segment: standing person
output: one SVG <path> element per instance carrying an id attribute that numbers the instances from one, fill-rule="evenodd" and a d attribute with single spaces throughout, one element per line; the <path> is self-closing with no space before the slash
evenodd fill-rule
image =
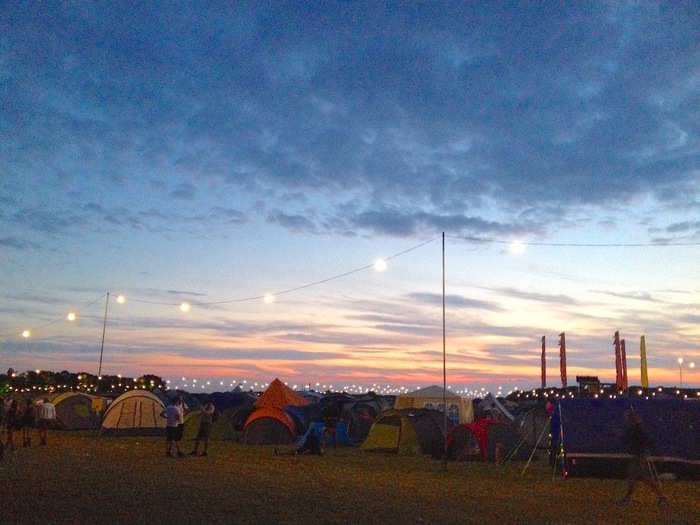
<path id="1" fill-rule="evenodd" d="M 173 442 L 178 456 L 183 458 L 184 454 L 180 451 L 179 442 L 182 436 L 181 419 L 183 418 L 182 403 L 181 398 L 177 398 L 169 404 L 161 414 L 161 416 L 166 418 L 166 457 L 174 457 L 172 453 Z"/>
<path id="2" fill-rule="evenodd" d="M 43 402 L 40 406 L 38 412 L 38 425 L 40 441 L 40 445 L 44 446 L 47 445 L 47 432 L 49 428 L 53 426 L 56 419 L 56 411 L 55 406 L 48 398 L 44 398 Z"/>
<path id="3" fill-rule="evenodd" d="M 322 416 L 324 427 L 322 439 L 322 442 L 325 443 L 329 434 L 331 435 L 334 449 L 337 449 L 337 427 L 340 417 L 340 408 L 339 404 L 333 401 L 328 404 L 323 411 Z"/>
<path id="4" fill-rule="evenodd" d="M 27 399 L 26 404 L 24 411 L 22 415 L 22 437 L 23 447 L 31 447 L 31 430 L 34 426 L 35 422 L 35 412 L 33 403 L 31 399 Z"/>
<path id="5" fill-rule="evenodd" d="M 7 448 L 10 450 L 15 450 L 14 441 L 14 432 L 19 429 L 21 429 L 21 417 L 20 417 L 18 404 L 16 399 L 13 399 L 8 410 L 5 418 L 7 435 Z"/>
<path id="6" fill-rule="evenodd" d="M 190 455 L 196 456 L 198 452 L 200 441 L 203 441 L 203 445 L 204 449 L 200 456 L 207 456 L 208 452 L 208 443 L 215 412 L 215 407 L 210 398 L 201 409 L 200 422 L 198 433 L 196 437 L 194 448 Z"/>
<path id="7" fill-rule="evenodd" d="M 650 487 L 657 497 L 657 504 L 662 505 L 667 504 L 666 497 L 662 494 L 658 485 L 652 474 L 648 459 L 649 438 L 643 427 L 641 419 L 637 413 L 630 409 L 625 414 L 624 441 L 628 451 L 632 456 L 629 461 L 627 475 L 628 486 L 626 494 L 619 502 L 622 505 L 626 505 L 630 500 L 638 481 L 644 483 Z"/>

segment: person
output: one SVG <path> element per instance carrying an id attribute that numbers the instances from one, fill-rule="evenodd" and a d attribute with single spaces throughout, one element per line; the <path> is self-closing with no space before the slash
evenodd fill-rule
<path id="1" fill-rule="evenodd" d="M 184 425 L 184 417 L 182 407 L 182 401 L 179 397 L 172 401 L 161 413 L 161 417 L 166 417 L 166 457 L 174 457 L 172 453 L 173 442 L 174 443 L 178 458 L 184 456 L 180 449 L 179 442 L 182 437 L 182 431 L 181 420 Z"/>
<path id="2" fill-rule="evenodd" d="M 34 426 L 35 420 L 35 413 L 33 404 L 31 399 L 27 399 L 25 408 L 22 417 L 22 434 L 23 438 L 22 441 L 25 448 L 31 446 L 31 430 Z"/>
<path id="3" fill-rule="evenodd" d="M 4 399 L 0 396 L 0 461 L 2 461 L 4 454 L 4 450 L 5 446 L 2 437 L 2 429 L 4 424 L 5 418 L 5 406 Z"/>
<path id="4" fill-rule="evenodd" d="M 203 451 L 200 456 L 208 456 L 208 443 L 215 412 L 215 407 L 210 398 L 201 409 L 200 423 L 197 435 L 195 441 L 195 445 L 193 450 L 189 455 L 196 456 L 198 452 L 200 441 L 203 441 Z"/>
<path id="5" fill-rule="evenodd" d="M 47 445 L 47 432 L 49 428 L 53 426 L 56 419 L 56 411 L 55 406 L 48 398 L 44 398 L 43 402 L 39 407 L 38 424 L 40 443 L 41 447 Z"/>
<path id="6" fill-rule="evenodd" d="M 618 502 L 622 505 L 626 505 L 630 500 L 638 481 L 646 484 L 656 494 L 658 505 L 665 505 L 667 502 L 652 474 L 647 454 L 649 446 L 649 438 L 643 427 L 642 422 L 638 414 L 632 408 L 625 413 L 624 438 L 624 442 L 629 452 L 632 456 L 629 461 L 627 473 L 627 477 L 628 485 L 626 495 Z"/>
<path id="7" fill-rule="evenodd" d="M 21 417 L 20 417 L 18 404 L 16 399 L 13 399 L 6 415 L 6 421 L 7 441 L 6 445 L 9 450 L 13 451 L 15 450 L 14 439 L 14 432 L 21 429 Z"/>
<path id="8" fill-rule="evenodd" d="M 322 417 L 324 426 L 322 440 L 323 444 L 327 442 L 327 437 L 330 433 L 332 437 L 334 450 L 337 446 L 337 427 L 340 417 L 340 408 L 338 403 L 334 402 L 330 402 L 323 411 Z"/>

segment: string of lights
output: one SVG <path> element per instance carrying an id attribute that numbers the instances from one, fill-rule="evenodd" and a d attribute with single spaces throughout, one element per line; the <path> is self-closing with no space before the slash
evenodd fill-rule
<path id="1" fill-rule="evenodd" d="M 296 286 L 261 295 L 243 297 L 212 301 L 174 302 L 169 302 L 137 298 L 129 298 L 130 302 L 166 306 L 177 306 L 183 312 L 189 312 L 192 305 L 199 306 L 230 304 L 263 300 L 266 303 L 272 303 L 277 296 L 289 294 L 320 285 L 371 269 L 381 273 L 387 269 L 387 262 L 419 249 L 424 246 L 435 241 L 437 236 L 383 258 L 376 259 L 371 263 L 337 274 L 318 280 L 301 284 Z M 78 316 L 77 312 L 90 306 L 105 298 L 106 293 L 74 310 L 69 311 L 67 315 L 59 317 L 39 326 L 25 329 L 19 334 L 26 339 L 31 337 L 33 332 L 58 323 L 64 320 L 71 322 L 76 321 Z M 120 293 L 116 298 L 117 303 L 124 304 L 127 298 Z M 3 337 L 12 336 L 12 331 L 1 335 Z"/>

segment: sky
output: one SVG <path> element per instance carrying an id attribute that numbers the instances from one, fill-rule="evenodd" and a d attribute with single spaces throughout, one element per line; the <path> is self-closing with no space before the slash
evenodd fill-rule
<path id="1" fill-rule="evenodd" d="M 259 2 L 197 3 L 12 3 L 0 15 L 0 368 L 97 371 L 106 290 L 111 292 L 102 372 L 229 380 L 280 378 L 297 383 L 424 385 L 442 382 L 441 233 L 445 231 L 447 383 L 457 386 L 538 386 L 541 336 L 548 338 L 548 384 L 559 385 L 558 333 L 566 332 L 569 384 L 581 373 L 615 381 L 613 334 L 618 329 L 627 343 L 630 384 L 639 384 L 639 338 L 646 335 L 650 384 L 679 384 L 678 357 L 684 357 L 683 384 L 700 385 L 700 371 L 687 365 L 700 359 L 700 10 L 697 2 L 454 3 Z M 432 240 L 387 262 L 387 271 L 366 270 L 265 301 L 259 297 L 355 269 Z M 641 244 L 650 246 L 526 246 L 514 254 L 511 243 Z M 205 304 L 252 297 L 251 301 Z"/>

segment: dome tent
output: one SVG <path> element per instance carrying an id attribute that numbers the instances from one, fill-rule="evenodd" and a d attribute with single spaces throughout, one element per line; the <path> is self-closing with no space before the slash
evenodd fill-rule
<path id="1" fill-rule="evenodd" d="M 470 460 L 481 460 L 496 461 L 496 449 L 499 444 L 503 446 L 504 457 L 515 451 L 520 441 L 520 436 L 510 423 L 494 418 L 482 418 L 471 423 L 457 426 L 448 434 L 447 443 L 447 453 L 448 459 L 461 461 Z M 523 447 L 517 450 L 520 454 L 516 458 L 522 458 L 526 451 Z"/>
<path id="2" fill-rule="evenodd" d="M 308 404 L 307 400 L 282 383 L 279 379 L 275 379 L 261 396 L 254 403 L 256 410 L 250 414 L 245 423 L 243 441 L 248 444 L 289 444 L 295 440 L 297 430 L 293 420 L 284 410 L 286 406 L 303 406 Z"/>
<path id="3" fill-rule="evenodd" d="M 86 430 L 99 428 L 99 411 L 94 408 L 98 405 L 99 398 L 82 393 L 76 392 L 66 392 L 58 395 L 51 402 L 55 405 L 57 422 L 59 429 L 70 430 Z"/>
<path id="4" fill-rule="evenodd" d="M 101 429 L 101 434 L 106 435 L 157 435 L 162 433 L 166 425 L 166 419 L 160 415 L 165 407 L 162 401 L 154 394 L 146 390 L 131 390 L 116 398 L 108 407 L 103 417 Z"/>
<path id="5" fill-rule="evenodd" d="M 395 398 L 394 409 L 422 408 L 440 410 L 443 404 L 443 395 L 445 395 L 448 409 L 448 417 L 454 424 L 459 423 L 468 423 L 474 420 L 474 412 L 471 399 L 464 398 L 450 391 L 444 392 L 442 387 L 436 385 L 432 385 L 406 394 L 400 395 Z"/>
<path id="6" fill-rule="evenodd" d="M 383 411 L 374 422 L 366 439 L 361 448 L 367 451 L 390 452 L 402 455 L 430 454 L 434 457 L 441 457 L 444 451 L 443 414 L 435 410 L 421 409 L 411 409 L 395 410 Z M 448 419 L 448 432 L 451 425 Z"/>

